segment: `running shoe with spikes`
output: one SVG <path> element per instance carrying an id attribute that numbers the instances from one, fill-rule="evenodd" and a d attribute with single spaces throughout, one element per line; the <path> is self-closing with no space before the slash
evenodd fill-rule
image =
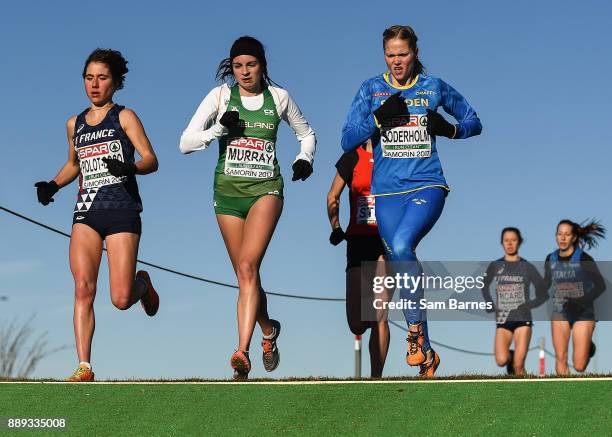
<path id="1" fill-rule="evenodd" d="M 80 365 L 70 377 L 66 378 L 66 382 L 94 382 L 94 373 L 91 368 L 84 365 Z"/>
<path id="2" fill-rule="evenodd" d="M 409 327 L 407 340 L 408 342 L 408 351 L 406 357 L 407 364 L 411 366 L 415 366 L 423 364 L 426 358 L 425 354 L 423 350 L 424 336 L 422 329 L 422 323 L 417 323 L 415 324 L 410 324 Z"/>
<path id="3" fill-rule="evenodd" d="M 158 311 L 160 302 L 159 296 L 157 292 L 155 291 L 148 273 L 143 270 L 141 270 L 136 273 L 136 278 L 142 281 L 146 286 L 145 292 L 141 298 L 140 302 L 142 307 L 147 315 L 151 317 L 155 316 Z"/>
<path id="4" fill-rule="evenodd" d="M 270 321 L 273 326 L 273 332 L 268 336 L 263 336 L 262 343 L 263 353 L 262 358 L 264 367 L 267 372 L 272 372 L 278 367 L 280 359 L 280 354 L 276 342 L 279 336 L 281 329 L 281 324 L 276 320 L 270 319 Z"/>
<path id="5" fill-rule="evenodd" d="M 438 367 L 440 363 L 440 358 L 438 354 L 432 349 L 430 349 L 432 354 L 430 360 L 420 365 L 419 377 L 424 378 L 433 378 Z"/>
<path id="6" fill-rule="evenodd" d="M 233 380 L 244 380 L 248 379 L 248 374 L 251 369 L 251 364 L 248 351 L 244 351 L 236 350 L 230 360 L 230 366 L 234 369 Z"/>
<path id="7" fill-rule="evenodd" d="M 506 365 L 507 374 L 509 375 L 513 375 L 515 374 L 514 363 L 514 350 L 510 349 L 509 352 L 509 357 L 508 361 Z"/>
<path id="8" fill-rule="evenodd" d="M 591 341 L 589 349 L 589 355 L 587 361 L 587 367 L 590 362 L 591 358 L 592 359 L 596 352 L 596 346 L 594 342 L 592 341 Z"/>

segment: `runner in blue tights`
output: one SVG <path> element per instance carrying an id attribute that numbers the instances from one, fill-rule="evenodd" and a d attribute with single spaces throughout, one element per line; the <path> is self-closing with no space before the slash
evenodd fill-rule
<path id="1" fill-rule="evenodd" d="M 452 87 L 440 79 L 427 75 L 418 57 L 417 37 L 413 29 L 407 26 L 392 26 L 383 32 L 383 48 L 388 71 L 365 81 L 354 98 L 342 132 L 342 148 L 347 152 L 353 150 L 369 138 L 373 138 L 374 158 L 372 194 L 376 196 L 376 215 L 379 231 L 390 260 L 396 261 L 396 271 L 402 274 L 420 275 L 422 271 L 416 257 L 416 248 L 421 239 L 430 231 L 441 214 L 449 188 L 446 183 L 436 149 L 436 139 L 441 136 L 451 139 L 461 139 L 480 134 L 482 127 L 476 113 L 466 100 Z M 441 360 L 429 345 L 425 311 L 406 309 L 404 313 L 409 328 L 407 361 L 410 366 L 420 366 L 420 376 L 432 378 Z M 415 290 L 401 289 L 401 297 L 417 303 L 423 296 L 422 287 Z M 457 124 L 450 124 L 436 109 L 440 106 L 457 120 Z"/>

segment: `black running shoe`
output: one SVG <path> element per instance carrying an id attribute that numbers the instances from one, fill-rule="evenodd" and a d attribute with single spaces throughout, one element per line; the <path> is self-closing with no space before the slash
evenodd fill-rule
<path id="1" fill-rule="evenodd" d="M 591 341 L 589 353 L 589 358 L 591 358 L 595 355 L 596 351 L 596 346 L 594 342 L 592 341 Z"/>
<path id="2" fill-rule="evenodd" d="M 509 352 L 509 359 L 506 365 L 507 374 L 510 375 L 515 375 L 515 372 L 513 364 L 514 356 L 514 350 L 510 349 Z"/>
<path id="3" fill-rule="evenodd" d="M 281 329 L 281 324 L 276 320 L 271 319 L 270 321 L 273 326 L 273 335 L 271 339 L 263 338 L 262 341 L 263 354 L 262 357 L 264 367 L 267 372 L 272 372 L 278 367 L 280 359 L 280 354 L 276 342 L 279 336 Z"/>

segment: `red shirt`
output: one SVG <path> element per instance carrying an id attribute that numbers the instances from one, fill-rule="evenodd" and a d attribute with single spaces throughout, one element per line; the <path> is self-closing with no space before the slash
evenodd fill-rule
<path id="1" fill-rule="evenodd" d="M 350 236 L 365 235 L 378 235 L 375 213 L 375 198 L 371 194 L 371 183 L 373 164 L 373 154 L 362 147 L 358 147 L 355 151 L 346 153 L 341 157 L 336 166 L 340 175 L 349 187 L 350 219 L 346 234 Z"/>

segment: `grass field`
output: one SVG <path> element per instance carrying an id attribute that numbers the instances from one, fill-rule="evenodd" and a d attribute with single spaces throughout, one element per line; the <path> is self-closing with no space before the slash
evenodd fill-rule
<path id="1" fill-rule="evenodd" d="M 124 384 L 118 385 L 96 384 L 0 384 L 0 417 L 66 417 L 68 422 L 66 435 L 95 436 L 208 435 L 329 434 L 374 435 L 537 435 L 612 435 L 612 381 L 570 381 L 557 380 L 537 382 L 503 381 L 429 384 L 425 383 L 317 384 L 295 385 L 273 384 Z"/>

